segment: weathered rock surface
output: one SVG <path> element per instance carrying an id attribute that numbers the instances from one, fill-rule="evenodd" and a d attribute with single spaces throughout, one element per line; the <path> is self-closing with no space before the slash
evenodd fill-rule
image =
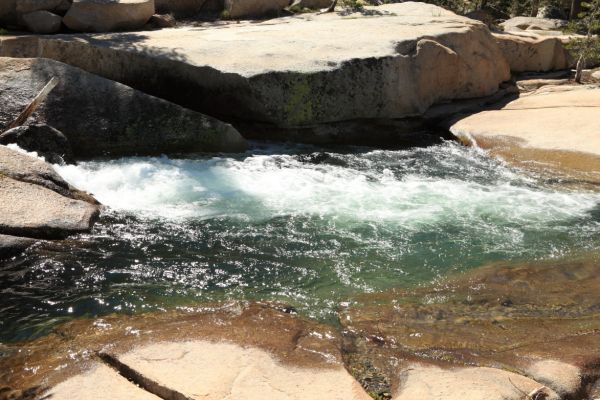
<path id="1" fill-rule="evenodd" d="M 8 38 L 1 41 L 0 54 L 17 56 L 41 56 L 59 60 L 225 120 L 260 122 L 283 128 L 308 127 L 342 121 L 405 118 L 422 114 L 433 104 L 452 100 L 487 96 L 496 93 L 501 82 L 510 79 L 509 67 L 491 34 L 483 24 L 428 4 L 407 2 L 366 9 L 364 13 L 348 15 L 333 13 L 319 15 L 309 14 L 259 23 L 228 24 L 216 29 L 187 28 L 146 32 L 142 34 L 67 35 L 51 38 Z"/>
<path id="2" fill-rule="evenodd" d="M 39 156 L 44 157 L 47 162 L 54 164 L 61 164 L 66 162 L 70 162 L 74 159 L 71 147 L 66 137 L 59 131 L 45 124 L 39 124 L 37 125 L 27 125 L 14 128 L 0 134 L 0 144 L 5 145 L 13 143 L 18 145 L 21 148 L 30 152 L 36 152 Z"/>
<path id="3" fill-rule="evenodd" d="M 154 14 L 147 23 L 156 28 L 166 28 L 175 27 L 176 25 L 176 21 L 174 17 L 172 15 L 168 14 Z"/>
<path id="4" fill-rule="evenodd" d="M 88 157 L 106 154 L 114 155 L 157 154 L 164 152 L 225 151 L 239 151 L 245 149 L 245 141 L 234 128 L 217 120 L 157 98 L 142 93 L 124 85 L 102 78 L 62 63 L 46 59 L 20 59 L 0 58 L 0 127 L 15 118 L 45 84 L 54 76 L 61 81 L 33 116 L 33 122 L 47 124 L 63 132 L 71 144 L 75 157 Z"/>
<path id="5" fill-rule="evenodd" d="M 569 68 L 573 63 L 572 58 L 560 38 L 554 37 L 541 37 L 534 35 L 508 34 L 494 34 L 498 44 L 510 66 L 511 71 L 516 72 L 542 72 L 565 69 Z"/>
<path id="6" fill-rule="evenodd" d="M 98 215 L 98 207 L 86 202 L 66 197 L 40 186 L 15 180 L 5 177 L 0 177 L 0 233 L 9 235 L 48 239 L 63 238 L 71 234 L 89 231 Z"/>
<path id="7" fill-rule="evenodd" d="M 115 31 L 134 30 L 142 28 L 148 21 L 155 12 L 154 0 L 74 0 L 72 4 L 64 18 L 64 24 L 69 28 L 76 31 L 91 32 L 106 32 Z"/>
<path id="8" fill-rule="evenodd" d="M 509 32 L 532 31 L 559 31 L 568 25 L 568 21 L 557 19 L 551 19 L 519 16 L 510 19 L 500 24 L 505 29 L 503 30 Z"/>
<path id="9" fill-rule="evenodd" d="M 112 315 L 96 321 L 85 320 L 73 321 L 60 326 L 53 334 L 24 345 L 16 352 L 6 348 L 5 353 L 14 355 L 0 360 L 0 383 L 20 391 L 41 384 L 48 385 L 53 398 L 92 398 L 117 394 L 127 388 L 122 382 L 115 383 L 115 390 L 109 385 L 93 385 L 96 375 L 99 382 L 117 381 L 118 377 L 100 366 L 99 360 L 89 357 L 98 350 L 103 360 L 142 388 L 163 398 L 224 399 L 315 399 L 366 400 L 370 398 L 343 367 L 340 350 L 341 340 L 338 334 L 330 328 L 281 311 L 274 305 L 233 303 L 215 307 L 205 307 L 185 312 L 154 313 L 127 317 Z M 37 374 L 31 374 L 30 366 L 37 367 Z"/>
<path id="10" fill-rule="evenodd" d="M 98 216 L 99 208 L 89 197 L 73 189 L 56 174 L 52 167 L 40 160 L 0 146 L 0 234 L 33 238 L 49 239 L 62 238 L 71 234 L 89 231 Z"/>
<path id="11" fill-rule="evenodd" d="M 280 12 L 290 4 L 289 0 L 225 0 L 225 9 L 227 10 L 229 18 L 238 18 L 259 17 L 269 15 L 274 15 Z"/>
<path id="12" fill-rule="evenodd" d="M 42 34 L 50 34 L 58 32 L 60 30 L 62 23 L 62 18 L 59 16 L 48 11 L 35 11 L 30 13 L 26 14 L 22 17 L 27 28 L 32 32 Z"/>
<path id="13" fill-rule="evenodd" d="M 569 398 L 588 398 L 586 382 L 595 381 L 600 375 L 600 320 L 599 316 L 600 295 L 596 288 L 600 281 L 600 272 L 597 267 L 597 255 L 593 254 L 581 259 L 522 265 L 492 265 L 429 287 L 359 296 L 354 304 L 341 313 L 340 319 L 345 329 L 348 368 L 367 387 L 377 382 L 387 383 L 396 399 L 422 398 L 433 399 L 484 398 L 488 399 L 525 398 L 511 384 L 508 377 L 526 393 L 544 385 L 551 389 L 550 398 L 556 398 L 556 394 Z M 517 378 L 503 371 L 509 371 L 530 379 Z M 495 368 L 483 370 L 474 367 Z"/>
<path id="14" fill-rule="evenodd" d="M 435 366 L 428 366 L 412 365 L 401 373 L 401 386 L 393 400 L 437 399 L 441 400 L 446 399 L 477 400 L 485 399 L 494 400 L 522 400 L 525 394 L 530 394 L 541 387 L 539 383 L 517 374 L 499 369 L 482 367 L 470 368 L 443 369 Z M 554 392 L 547 388 L 541 391 L 547 400 L 557 400 L 561 398 Z"/>
<path id="15" fill-rule="evenodd" d="M 533 162 L 557 169 L 572 170 L 586 175 L 588 179 L 597 180 L 600 163 L 600 118 L 600 87 L 592 85 L 588 86 L 545 86 L 530 94 L 523 95 L 518 99 L 495 109 L 474 114 L 458 121 L 450 129 L 452 133 L 466 142 L 474 142 L 479 146 L 490 150 L 494 153 L 514 162 Z"/>

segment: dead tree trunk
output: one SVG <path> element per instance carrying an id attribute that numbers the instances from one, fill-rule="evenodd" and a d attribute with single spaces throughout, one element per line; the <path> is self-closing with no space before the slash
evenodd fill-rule
<path id="1" fill-rule="evenodd" d="M 23 125 L 26 121 L 36 110 L 46 98 L 51 91 L 56 87 L 59 82 L 58 78 L 53 77 L 42 89 L 37 95 L 15 120 L 8 125 L 5 130 L 0 133 L 3 133 L 9 130 L 19 126 Z"/>
<path id="2" fill-rule="evenodd" d="M 578 60 L 576 67 L 575 78 L 576 83 L 581 83 L 583 72 L 584 67 L 585 69 L 585 58 L 581 55 Z"/>
<path id="3" fill-rule="evenodd" d="M 572 20 L 576 19 L 581 11 L 581 0 L 572 0 L 571 5 L 570 14 L 569 19 Z"/>

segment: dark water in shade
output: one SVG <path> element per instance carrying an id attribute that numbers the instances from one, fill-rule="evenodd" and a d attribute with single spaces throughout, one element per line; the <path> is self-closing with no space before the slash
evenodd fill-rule
<path id="1" fill-rule="evenodd" d="M 110 161 L 97 161 L 57 168 L 73 184 L 92 193 L 112 210 L 106 212 L 92 233 L 71 241 L 37 246 L 23 256 L 4 262 L 0 269 L 0 341 L 11 341 L 38 336 L 63 319 L 117 312 L 128 313 L 190 305 L 224 299 L 260 299 L 281 301 L 296 307 L 300 313 L 326 321 L 335 321 L 338 305 L 355 294 L 417 284 L 498 260 L 524 261 L 560 258 L 600 248 L 600 193 L 569 189 L 556 182 L 511 168 L 477 150 L 449 143 L 424 149 L 384 151 L 361 148 L 319 148 L 308 146 L 278 146 L 257 143 L 247 154 L 180 158 L 127 158 Z"/>

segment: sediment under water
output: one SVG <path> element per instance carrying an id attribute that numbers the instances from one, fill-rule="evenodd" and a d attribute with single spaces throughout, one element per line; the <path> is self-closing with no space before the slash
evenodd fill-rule
<path id="1" fill-rule="evenodd" d="M 14 341 L 38 336 L 63 319 L 116 312 L 129 313 L 231 299 L 277 300 L 294 306 L 300 313 L 326 321 L 335 321 L 337 307 L 355 294 L 418 284 L 499 260 L 519 262 L 567 257 L 598 249 L 600 241 L 600 193 L 566 186 L 549 175 L 536 175 L 510 167 L 478 150 L 451 143 L 425 148 L 395 151 L 255 143 L 248 153 L 236 155 L 203 155 L 90 161 L 56 168 L 69 182 L 94 194 L 108 209 L 92 232 L 69 241 L 38 245 L 0 267 L 0 341 Z"/>

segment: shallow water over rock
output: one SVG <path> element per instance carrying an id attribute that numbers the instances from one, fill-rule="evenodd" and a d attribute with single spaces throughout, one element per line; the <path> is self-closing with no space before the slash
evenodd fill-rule
<path id="1" fill-rule="evenodd" d="M 500 260 L 517 262 L 563 258 L 598 249 L 600 234 L 600 193 L 568 187 L 551 175 L 535 175 L 509 167 L 481 151 L 449 143 L 424 149 L 386 151 L 363 148 L 324 148 L 256 143 L 248 153 L 238 155 L 138 158 L 87 162 L 57 169 L 69 182 L 96 195 L 99 201 L 110 207 L 92 233 L 69 241 L 37 245 L 24 255 L 5 262 L 0 270 L 0 340 L 11 341 L 39 336 L 61 320 L 77 317 L 186 307 L 205 302 L 235 299 L 277 300 L 292 306 L 301 314 L 336 323 L 339 304 L 358 294 L 412 286 Z"/>

